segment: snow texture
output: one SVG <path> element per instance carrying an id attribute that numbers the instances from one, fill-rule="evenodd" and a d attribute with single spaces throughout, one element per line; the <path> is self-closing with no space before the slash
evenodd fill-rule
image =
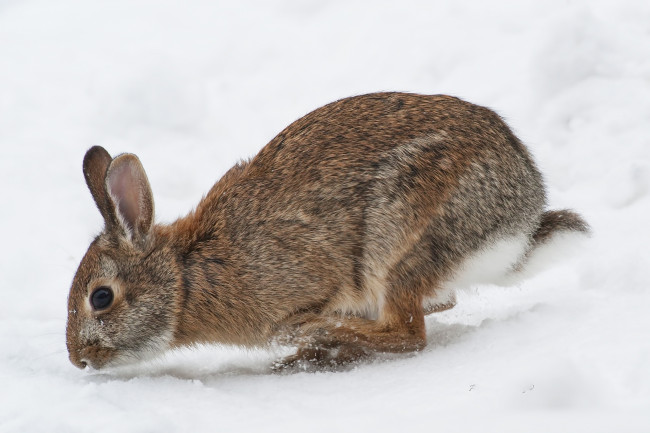
<path id="1" fill-rule="evenodd" d="M 650 2 L 643 0 L 518 1 L 422 0 L 383 1 L 164 1 L 1 0 L 0 5 L 0 188 L 0 432 L 195 432 L 208 431 L 411 432 L 650 432 L 650 224 Z M 475 286 L 460 295 L 457 308 L 427 318 L 429 347 L 414 356 L 390 356 L 346 370 L 271 374 L 269 365 L 289 350 L 254 351 L 212 346 L 178 351 L 148 363 L 110 372 L 79 371 L 68 362 L 64 338 L 67 292 L 78 263 L 102 222 L 83 180 L 80 163 L 87 147 L 100 144 L 114 154 L 127 151 L 140 155 L 154 189 L 158 222 L 168 222 L 189 211 L 209 188 L 238 159 L 251 156 L 287 124 L 316 107 L 344 96 L 382 90 L 453 94 L 497 110 L 529 146 L 546 178 L 551 208 L 571 207 L 582 213 L 594 229 L 589 240 L 560 239 L 535 256 L 525 279 L 511 284 Z"/>

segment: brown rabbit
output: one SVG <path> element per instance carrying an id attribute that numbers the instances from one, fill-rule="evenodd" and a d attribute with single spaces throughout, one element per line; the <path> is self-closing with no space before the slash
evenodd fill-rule
<path id="1" fill-rule="evenodd" d="M 92 242 L 78 269 L 70 291 L 67 342 L 70 359 L 75 366 L 100 368 L 147 358 L 170 348 L 210 342 L 257 346 L 276 340 L 299 346 L 297 354 L 285 360 L 284 366 L 302 359 L 335 362 L 345 361 L 368 353 L 417 351 L 426 345 L 424 314 L 454 307 L 453 282 L 467 274 L 468 262 L 483 251 L 517 243 L 506 263 L 497 264 L 507 269 L 520 261 L 532 247 L 561 230 L 587 231 L 586 223 L 572 211 L 544 211 L 545 192 L 541 176 L 525 147 L 494 111 L 448 96 L 429 96 L 399 93 L 378 93 L 339 100 L 314 111 L 291 124 L 249 161 L 234 166 L 216 183 L 192 213 L 169 225 L 155 225 L 152 191 L 143 168 L 135 154 L 123 154 L 113 159 L 102 147 L 91 147 L 84 159 L 83 169 L 88 187 L 106 223 L 103 232 Z"/>

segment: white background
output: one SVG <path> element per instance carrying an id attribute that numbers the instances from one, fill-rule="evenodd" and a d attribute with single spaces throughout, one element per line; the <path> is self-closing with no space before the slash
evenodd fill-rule
<path id="1" fill-rule="evenodd" d="M 322 431 L 389 432 L 650 432 L 650 23 L 650 3 L 642 0 L 536 1 L 266 1 L 168 1 L 0 0 L 0 432 Z M 546 249 L 555 261 L 510 287 L 480 286 L 462 294 L 456 309 L 427 319 L 429 347 L 415 356 L 385 358 L 344 371 L 271 374 L 267 367 L 287 350 L 249 351 L 224 347 L 204 347 L 173 353 L 153 362 L 118 371 L 102 373 L 77 370 L 67 360 L 64 337 L 67 292 L 78 263 L 102 222 L 83 180 L 81 162 L 86 149 L 98 143 L 114 154 L 128 151 L 138 154 L 147 170 L 155 196 L 158 222 L 169 222 L 189 211 L 209 188 L 238 159 L 252 156 L 286 125 L 314 108 L 344 96 L 382 90 L 453 94 L 497 110 L 530 147 L 546 177 L 551 208 L 571 207 L 581 212 L 593 227 L 593 237 L 579 245 L 568 241 Z"/>

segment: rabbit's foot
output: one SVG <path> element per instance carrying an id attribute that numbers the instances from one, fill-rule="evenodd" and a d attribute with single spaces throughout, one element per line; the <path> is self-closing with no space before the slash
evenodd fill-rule
<path id="1" fill-rule="evenodd" d="M 299 348 L 296 353 L 273 363 L 272 370 L 278 372 L 283 372 L 293 370 L 303 371 L 329 369 L 338 369 L 367 358 L 371 355 L 369 352 L 361 347 L 346 345 L 330 348 L 314 347 L 309 347 Z"/>
<path id="2" fill-rule="evenodd" d="M 309 364 L 322 362 L 326 358 L 328 357 L 328 350 L 319 348 L 305 347 L 307 348 L 299 348 L 295 354 L 286 357 L 274 363 L 272 369 L 276 371 L 305 367 Z"/>

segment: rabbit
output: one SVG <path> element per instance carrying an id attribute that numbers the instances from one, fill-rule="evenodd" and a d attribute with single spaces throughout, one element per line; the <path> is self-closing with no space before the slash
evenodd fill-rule
<path id="1" fill-rule="evenodd" d="M 426 346 L 425 315 L 455 306 L 453 281 L 458 279 L 473 256 L 517 240 L 506 270 L 523 261 L 530 251 L 559 231 L 588 232 L 587 222 L 571 210 L 545 211 L 546 195 L 542 177 L 526 148 L 494 111 L 450 96 L 390 92 L 348 97 L 319 108 L 289 125 L 251 159 L 234 165 L 209 191 L 192 212 L 168 225 L 155 224 L 152 190 L 140 160 L 131 153 L 113 157 L 99 145 L 88 149 L 83 161 L 83 171 L 88 188 L 104 220 L 104 229 L 91 243 L 76 272 L 69 294 L 66 336 L 70 362 L 78 367 L 100 369 L 147 359 L 174 348 L 210 342 L 260 348 L 274 342 L 296 346 L 298 351 L 277 364 L 286 367 L 302 361 L 343 363 L 375 353 L 417 352 Z"/>

